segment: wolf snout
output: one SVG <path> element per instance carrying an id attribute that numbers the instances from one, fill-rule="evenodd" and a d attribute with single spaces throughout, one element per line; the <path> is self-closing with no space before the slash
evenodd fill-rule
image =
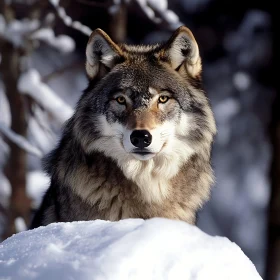
<path id="1" fill-rule="evenodd" d="M 133 145 L 138 148 L 143 149 L 151 144 L 152 140 L 152 136 L 149 131 L 145 130 L 135 130 L 131 133 L 130 138 L 130 140 Z"/>

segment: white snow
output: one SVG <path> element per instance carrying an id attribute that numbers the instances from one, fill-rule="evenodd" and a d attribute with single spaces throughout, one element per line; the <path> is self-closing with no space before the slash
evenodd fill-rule
<path id="1" fill-rule="evenodd" d="M 11 194 L 11 187 L 10 183 L 4 174 L 0 171 L 0 203 L 4 208 L 8 207 L 8 205 L 9 201 L 8 201 Z"/>
<path id="2" fill-rule="evenodd" d="M 0 34 L 3 34 L 5 30 L 6 25 L 4 17 L 0 14 Z"/>
<path id="3" fill-rule="evenodd" d="M 58 15 L 64 23 L 64 24 L 73 28 L 79 31 L 85 35 L 88 36 L 92 33 L 92 30 L 88 27 L 77 21 L 73 21 L 72 18 L 67 15 L 65 10 L 63 7 L 59 6 L 59 0 L 49 0 L 49 1 L 53 6 L 56 10 Z"/>
<path id="4" fill-rule="evenodd" d="M 162 24 L 162 23 L 166 24 L 169 29 L 173 30 L 184 24 L 180 22 L 179 17 L 172 11 L 168 9 L 168 4 L 167 0 L 136 0 L 136 1 L 139 5 L 148 18 L 157 24 Z"/>
<path id="5" fill-rule="evenodd" d="M 27 226 L 23 218 L 21 217 L 17 217 L 15 220 L 15 224 L 16 232 L 21 232 L 27 230 Z"/>
<path id="6" fill-rule="evenodd" d="M 56 7 L 57 6 L 59 5 L 60 0 L 49 0 L 52 5 Z"/>
<path id="7" fill-rule="evenodd" d="M 229 98 L 224 98 L 224 99 L 213 106 L 214 113 L 216 118 L 217 122 L 219 128 L 216 140 L 218 143 L 223 145 L 227 143 L 228 143 L 229 140 L 231 136 L 231 132 L 230 127 L 228 124 L 232 119 L 235 116 L 239 113 L 240 109 L 240 105 L 235 98 L 231 97 L 227 97 Z"/>
<path id="8" fill-rule="evenodd" d="M 12 43 L 16 46 L 22 46 L 29 35 L 37 29 L 38 29 L 40 24 L 38 20 L 32 20 L 25 18 L 21 20 L 13 20 L 8 23 L 6 23 L 4 18 L 1 14 L 0 17 L 0 35 L 4 37 L 7 40 Z"/>
<path id="9" fill-rule="evenodd" d="M 233 83 L 234 85 L 238 90 L 243 91 L 248 90 L 249 87 L 251 83 L 251 81 L 250 77 L 247 73 L 243 72 L 239 71 L 241 72 L 236 72 L 233 76 Z"/>
<path id="10" fill-rule="evenodd" d="M 68 53 L 74 51 L 75 47 L 75 41 L 70 37 L 66 35 L 61 35 L 55 36 L 54 31 L 50 28 L 42 28 L 32 34 L 32 39 L 36 39 L 44 42 L 55 48 L 63 53 Z"/>
<path id="11" fill-rule="evenodd" d="M 27 193 L 30 198 L 32 198 L 32 201 L 33 207 L 38 208 L 41 202 L 43 196 L 49 186 L 50 182 L 49 177 L 47 177 L 43 171 L 37 170 L 38 171 L 34 171 L 28 172 L 27 177 Z"/>
<path id="12" fill-rule="evenodd" d="M 34 108 L 34 116 L 30 117 L 28 124 L 28 138 L 30 138 L 30 142 L 35 146 L 39 148 L 42 152 L 44 154 L 48 153 L 54 146 L 57 140 L 57 138 L 50 126 L 49 118 L 45 111 L 41 110 L 42 109 L 38 106 Z"/>
<path id="13" fill-rule="evenodd" d="M 214 109 L 215 116 L 216 116 L 218 120 L 223 120 L 221 121 L 228 122 L 233 117 L 240 111 L 240 105 L 237 101 L 237 100 L 232 97 L 227 97 L 229 98 L 226 98 L 214 106 L 213 111 Z"/>
<path id="14" fill-rule="evenodd" d="M 245 182 L 244 184 L 246 187 L 249 198 L 253 205 L 258 207 L 260 208 L 264 208 L 268 205 L 270 197 L 270 188 L 268 187 L 269 183 L 268 173 L 265 177 L 262 173 L 260 173 L 258 168 L 254 167 L 252 167 L 247 171 L 245 179 L 244 177 Z M 254 182 L 254 184 L 251 183 Z"/>
<path id="15" fill-rule="evenodd" d="M 11 116 L 10 112 L 9 103 L 6 96 L 3 85 L 2 81 L 0 79 L 0 111 L 1 113 L 0 118 L 0 122 L 4 123 L 6 126 L 10 127 L 11 123 Z"/>
<path id="16" fill-rule="evenodd" d="M 30 69 L 21 75 L 19 79 L 18 86 L 19 91 L 23 94 L 26 94 L 30 96 L 39 104 L 46 110 L 52 114 L 62 125 L 65 121 L 73 115 L 73 109 L 68 105 L 54 93 L 52 89 L 45 84 L 46 83 L 41 82 L 41 77 L 38 71 L 34 69 Z"/>
<path id="17" fill-rule="evenodd" d="M 1 122 L 0 123 L 0 135 L 2 134 L 6 137 L 11 141 L 21 148 L 27 152 L 36 156 L 40 158 L 42 157 L 42 155 L 41 151 L 31 144 L 27 139 L 20 135 L 16 133 L 8 127 L 6 126 Z"/>
<path id="18" fill-rule="evenodd" d="M 166 0 L 148 0 L 147 3 L 153 7 L 157 6 L 158 9 L 163 11 L 168 9 L 168 1 Z"/>
<path id="19" fill-rule="evenodd" d="M 162 279 L 207 280 L 211 279 L 220 280 L 230 279 L 247 280 L 261 279 L 254 266 L 237 245 L 226 238 L 209 236 L 196 227 L 183 222 L 157 218 L 149 220 L 135 219 L 124 220 L 117 222 L 112 222 L 99 220 L 84 222 L 60 223 L 17 234 L 6 240 L 0 246 L 0 279 L 38 279 L 42 280 L 49 279 L 58 279 L 101 280 L 106 279 L 115 280 Z"/>

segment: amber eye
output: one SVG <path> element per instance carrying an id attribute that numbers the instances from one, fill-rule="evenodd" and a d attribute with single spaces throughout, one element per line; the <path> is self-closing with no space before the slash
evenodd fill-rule
<path id="1" fill-rule="evenodd" d="M 161 103 L 165 103 L 170 99 L 168 98 L 170 97 L 166 96 L 163 95 L 159 97 L 158 102 Z"/>
<path id="2" fill-rule="evenodd" d="M 116 99 L 116 100 L 119 104 L 124 105 L 126 104 L 126 100 L 125 97 L 122 96 L 118 96 Z"/>

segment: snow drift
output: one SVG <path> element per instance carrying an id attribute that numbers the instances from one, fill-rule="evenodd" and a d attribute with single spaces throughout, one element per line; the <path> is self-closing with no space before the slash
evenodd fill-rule
<path id="1" fill-rule="evenodd" d="M 115 280 L 138 279 L 187 279 L 205 280 L 213 279 L 217 280 L 232 279 L 245 280 L 261 279 L 254 266 L 237 245 L 222 237 L 213 237 L 206 234 L 194 226 L 189 225 L 183 222 L 157 218 L 147 220 L 131 219 L 113 222 L 98 220 L 94 221 L 53 224 L 33 230 L 19 233 L 4 241 L 0 246 L 0 279 L 42 279 L 62 279 L 96 280 L 111 279 Z"/>

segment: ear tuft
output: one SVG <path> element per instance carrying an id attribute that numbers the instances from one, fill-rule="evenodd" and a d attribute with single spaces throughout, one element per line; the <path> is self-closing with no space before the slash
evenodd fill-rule
<path id="1" fill-rule="evenodd" d="M 92 33 L 87 44 L 86 51 L 86 71 L 89 78 L 93 79 L 98 76 L 104 76 L 104 69 L 111 69 L 121 60 L 122 56 L 122 52 L 118 45 L 114 43 L 110 37 L 101 29 L 95 29 Z"/>
<path id="2" fill-rule="evenodd" d="M 182 75 L 186 72 L 193 77 L 195 77 L 200 74 L 201 70 L 201 61 L 199 53 L 199 49 L 196 41 L 191 31 L 185 26 L 182 26 L 177 29 L 169 40 L 164 47 L 164 55 L 170 63 L 172 68 L 176 70 Z"/>

